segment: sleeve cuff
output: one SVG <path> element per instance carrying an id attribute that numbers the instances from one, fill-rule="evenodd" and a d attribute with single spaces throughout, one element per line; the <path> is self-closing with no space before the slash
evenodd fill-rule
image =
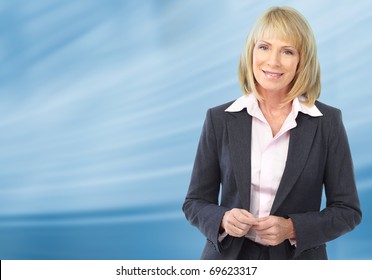
<path id="1" fill-rule="evenodd" d="M 218 237 L 218 241 L 221 242 L 225 239 L 224 238 L 228 235 L 225 231 L 221 233 L 220 233 Z"/>

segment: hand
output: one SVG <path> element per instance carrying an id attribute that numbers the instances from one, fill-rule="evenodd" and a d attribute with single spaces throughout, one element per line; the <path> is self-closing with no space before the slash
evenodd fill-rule
<path id="1" fill-rule="evenodd" d="M 236 237 L 241 237 L 247 234 L 250 229 L 252 226 L 257 224 L 257 220 L 252 214 L 247 211 L 243 209 L 242 209 L 235 208 L 231 210 L 226 212 L 225 213 L 222 219 L 221 226 L 221 227 L 225 232 L 231 236 Z"/>
<path id="2" fill-rule="evenodd" d="M 295 233 L 293 224 L 291 219 L 286 219 L 281 217 L 273 216 L 269 216 L 257 219 L 257 224 L 253 226 L 257 235 L 261 238 L 262 242 L 268 245 L 274 246 L 279 244 L 283 242 L 284 240 L 289 239 L 295 239 Z"/>

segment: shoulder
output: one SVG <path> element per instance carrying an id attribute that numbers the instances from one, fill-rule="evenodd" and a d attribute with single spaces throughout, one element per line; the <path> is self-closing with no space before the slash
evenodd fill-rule
<path id="1" fill-rule="evenodd" d="M 220 105 L 210 108 L 208 111 L 213 112 L 213 114 L 223 114 L 228 107 L 233 103 L 236 101 L 234 100 L 232 101 L 230 101 Z"/>
<path id="2" fill-rule="evenodd" d="M 315 104 L 316 106 L 323 115 L 327 117 L 327 116 L 334 115 L 339 115 L 341 114 L 341 110 L 335 107 L 333 107 L 329 105 L 319 101 L 316 101 Z"/>
<path id="3" fill-rule="evenodd" d="M 316 105 L 323 115 L 323 116 L 319 118 L 321 124 L 322 129 L 326 135 L 333 135 L 339 137 L 340 130 L 341 131 L 345 131 L 344 127 L 341 110 L 337 108 L 318 101 L 316 101 L 315 105 Z"/>
<path id="4" fill-rule="evenodd" d="M 329 105 L 319 101 L 316 101 L 315 104 L 316 106 L 323 115 L 321 119 L 323 120 L 321 121 L 328 123 L 333 124 L 336 122 L 342 122 L 342 114 L 340 109 Z"/>
<path id="5" fill-rule="evenodd" d="M 214 128 L 216 131 L 223 130 L 225 126 L 225 124 L 236 117 L 229 112 L 226 112 L 226 109 L 230 107 L 230 105 L 234 103 L 235 101 L 234 99 L 233 101 L 227 102 L 223 104 L 213 107 L 212 107 L 207 110 L 205 122 L 206 125 Z"/>
<path id="6" fill-rule="evenodd" d="M 220 121 L 226 117 L 226 112 L 225 111 L 235 100 L 213 107 L 209 108 L 207 111 L 207 119 L 218 121 Z"/>

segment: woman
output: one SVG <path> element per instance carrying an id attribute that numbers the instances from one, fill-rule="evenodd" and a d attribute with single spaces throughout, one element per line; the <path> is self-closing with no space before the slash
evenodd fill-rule
<path id="1" fill-rule="evenodd" d="M 240 59 L 239 78 L 244 95 L 235 101 L 208 110 L 197 152 L 189 188 L 183 207 L 186 218 L 206 236 L 207 240 L 201 259 L 327 259 L 326 243 L 352 230 L 361 220 L 361 212 L 354 178 L 352 161 L 348 141 L 339 110 L 317 101 L 320 94 L 320 73 L 315 40 L 311 29 L 305 18 L 294 9 L 286 7 L 274 7 L 265 12 L 257 21 L 248 38 Z M 326 207 L 321 210 L 323 188 L 326 199 Z"/>

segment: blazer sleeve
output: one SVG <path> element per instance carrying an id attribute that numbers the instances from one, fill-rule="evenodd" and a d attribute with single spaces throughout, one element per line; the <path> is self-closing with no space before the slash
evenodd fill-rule
<path id="1" fill-rule="evenodd" d="M 220 206 L 218 201 L 221 181 L 220 176 L 220 171 L 218 146 L 216 134 L 213 123 L 212 110 L 208 109 L 199 142 L 196 155 L 189 187 L 183 207 L 183 210 L 188 221 L 193 225 L 197 227 L 208 240 L 208 242 L 212 243 L 217 251 L 221 253 L 221 244 L 218 239 L 221 221 L 225 212 L 231 209 Z"/>
<path id="2" fill-rule="evenodd" d="M 342 120 L 341 111 L 337 109 L 334 113 L 325 127 L 329 132 L 325 139 L 327 156 L 323 178 L 326 200 L 326 206 L 321 212 L 312 212 L 293 214 L 289 215 L 293 222 L 296 232 L 296 238 L 297 244 L 296 255 L 308 249 L 319 246 L 344 234 L 350 231 L 361 222 L 362 215 L 355 181 L 352 159 L 346 132 Z"/>

